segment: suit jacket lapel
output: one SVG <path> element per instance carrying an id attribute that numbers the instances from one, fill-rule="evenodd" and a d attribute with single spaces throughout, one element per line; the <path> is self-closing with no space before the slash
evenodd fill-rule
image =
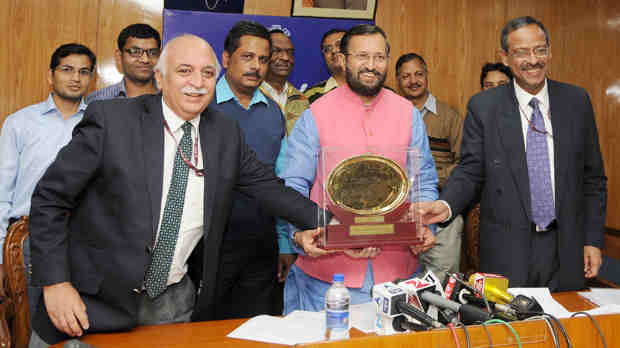
<path id="1" fill-rule="evenodd" d="M 156 235 L 160 215 L 162 194 L 164 147 L 164 133 L 162 103 L 160 95 L 145 99 L 144 104 L 144 111 L 141 116 L 142 126 L 143 145 L 144 171 L 150 198 L 152 218 L 152 228 L 153 236 Z"/>
<path id="2" fill-rule="evenodd" d="M 571 112 L 569 104 L 559 95 L 556 82 L 548 79 L 548 89 L 554 149 L 554 167 L 555 189 L 555 203 L 556 217 L 560 213 L 558 208 L 561 201 L 563 190 L 561 188 L 569 184 L 563 181 L 571 176 L 561 175 L 559 168 L 568 168 L 567 164 L 569 160 L 567 149 L 571 146 L 570 141 L 570 135 L 569 122 L 561 122 L 562 115 L 566 115 Z"/>
<path id="3" fill-rule="evenodd" d="M 529 180 L 523 134 L 520 112 L 513 85 L 511 84 L 504 89 L 505 95 L 499 109 L 498 129 L 501 143 L 503 144 L 506 155 L 505 159 L 508 163 L 513 173 L 513 177 L 515 181 L 522 203 L 529 218 L 531 219 L 531 210 L 529 184 Z"/>

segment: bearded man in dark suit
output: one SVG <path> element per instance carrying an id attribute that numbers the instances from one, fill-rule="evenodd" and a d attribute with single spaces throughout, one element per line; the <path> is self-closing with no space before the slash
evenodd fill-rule
<path id="1" fill-rule="evenodd" d="M 585 279 L 596 276 L 600 270 L 607 197 L 607 185 L 592 105 L 586 91 L 578 87 L 548 79 L 546 74 L 551 55 L 549 35 L 543 24 L 531 17 L 520 17 L 509 22 L 502 31 L 501 39 L 503 63 L 510 67 L 514 75 L 514 82 L 478 94 L 472 97 L 468 105 L 463 135 L 460 163 L 452 173 L 438 201 L 421 205 L 420 211 L 426 223 L 446 221 L 464 211 L 476 197 L 480 197 L 480 271 L 503 274 L 508 277 L 512 286 L 548 286 L 552 291 L 584 288 Z"/>
<path id="2" fill-rule="evenodd" d="M 83 121 L 75 129 L 72 141 L 63 149 L 37 186 L 32 201 L 30 229 L 32 244 L 33 282 L 43 287 L 44 300 L 40 301 L 34 317 L 32 346 L 50 344 L 69 337 L 91 332 L 125 330 L 141 325 L 213 319 L 215 311 L 215 289 L 218 279 L 217 268 L 222 237 L 230 213 L 233 188 L 257 198 L 266 211 L 294 222 L 302 229 L 315 229 L 320 214 L 316 205 L 282 183 L 274 174 L 273 168 L 260 163 L 246 144 L 237 121 L 206 108 L 213 96 L 220 67 L 214 52 L 207 42 L 197 36 L 183 35 L 170 41 L 164 49 L 154 73 L 163 95 L 148 95 L 132 99 L 95 102 L 88 107 Z M 198 276 L 192 281 L 188 275 L 191 271 Z M 197 262 L 187 264 L 191 255 Z"/>

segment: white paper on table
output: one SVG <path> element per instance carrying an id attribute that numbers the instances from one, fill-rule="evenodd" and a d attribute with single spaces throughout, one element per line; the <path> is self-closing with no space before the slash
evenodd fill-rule
<path id="1" fill-rule="evenodd" d="M 377 315 L 377 307 L 375 303 L 371 301 L 366 303 L 353 305 L 350 306 L 351 326 L 365 333 L 370 333 L 375 332 L 375 323 Z"/>
<path id="2" fill-rule="evenodd" d="M 554 299 L 553 298 L 548 288 L 509 288 L 508 292 L 514 295 L 522 295 L 532 297 L 537 300 L 543 309 L 545 313 L 550 314 L 557 318 L 569 318 L 572 313 Z"/>
<path id="3" fill-rule="evenodd" d="M 257 316 L 250 319 L 230 333 L 227 337 L 287 345 L 291 345 L 321 341 L 325 339 L 325 314 L 321 312 L 295 311 L 284 317 L 277 317 L 266 315 Z"/>
<path id="4" fill-rule="evenodd" d="M 592 315 L 615 314 L 620 313 L 620 305 L 616 304 L 611 304 L 607 305 L 604 305 L 593 309 L 581 311 L 588 313 Z"/>
<path id="5" fill-rule="evenodd" d="M 609 305 L 620 305 L 620 289 L 595 288 L 591 288 L 589 292 L 578 292 L 579 295 L 600 306 Z"/>

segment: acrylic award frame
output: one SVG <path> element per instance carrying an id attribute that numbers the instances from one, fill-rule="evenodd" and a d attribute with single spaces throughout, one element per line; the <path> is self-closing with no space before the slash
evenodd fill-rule
<path id="1" fill-rule="evenodd" d="M 324 232 L 319 238 L 320 245 L 327 249 L 343 249 L 372 247 L 416 245 L 422 243 L 422 231 L 419 217 L 413 206 L 420 198 L 419 177 L 420 151 L 416 148 L 375 148 L 363 153 L 344 147 L 323 147 L 319 155 L 319 165 L 317 170 L 319 189 L 319 209 L 328 210 L 333 216 L 332 220 L 318 222 L 325 227 Z M 318 214 L 325 217 L 330 214 Z"/>

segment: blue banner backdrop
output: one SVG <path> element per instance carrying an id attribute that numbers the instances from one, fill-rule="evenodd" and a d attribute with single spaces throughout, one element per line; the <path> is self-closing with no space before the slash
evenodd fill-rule
<path id="1" fill-rule="evenodd" d="M 164 9 L 163 16 L 163 35 L 164 43 L 170 39 L 184 33 L 189 33 L 197 35 L 208 41 L 214 49 L 221 64 L 221 58 L 225 37 L 234 24 L 241 20 L 252 20 L 264 25 L 268 28 L 278 27 L 289 34 L 295 48 L 295 65 L 289 80 L 296 87 L 301 89 L 310 86 L 329 77 L 329 72 L 325 66 L 320 48 L 321 39 L 324 33 L 333 28 L 348 29 L 359 24 L 373 24 L 373 21 L 292 17 L 266 16 L 174 10 Z"/>

